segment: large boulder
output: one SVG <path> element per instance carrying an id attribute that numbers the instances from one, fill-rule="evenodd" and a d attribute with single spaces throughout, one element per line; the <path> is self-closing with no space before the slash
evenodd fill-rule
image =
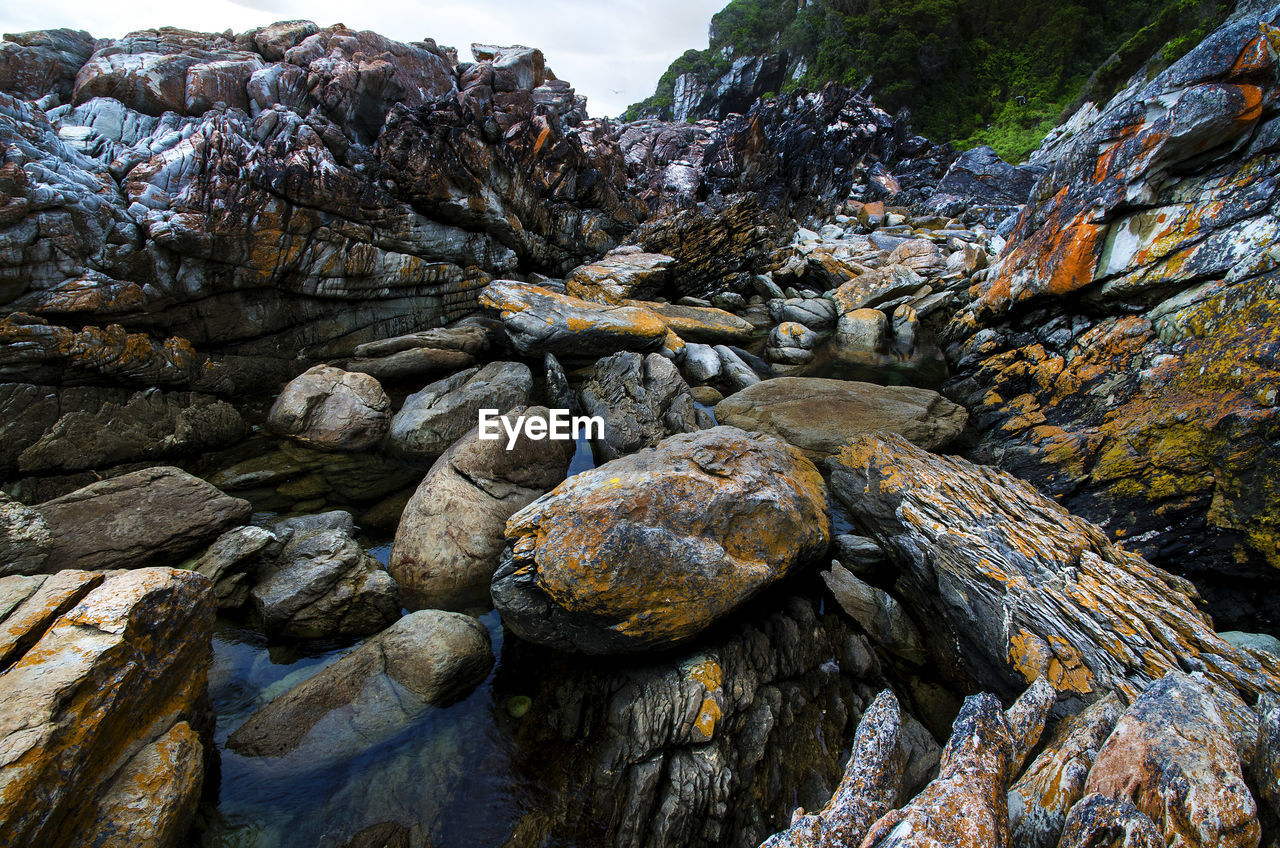
<path id="1" fill-rule="evenodd" d="M 72 572 L 50 576 L 0 622 L 16 638 L 0 680 L 0 741 L 0 841 L 7 845 L 128 846 L 167 848 L 181 844 L 195 815 L 207 764 L 204 754 L 212 727 L 207 687 L 215 606 L 209 582 L 199 575 L 165 568 L 146 568 L 107 576 Z"/>
<path id="2" fill-rule="evenodd" d="M 506 529 L 514 551 L 495 575 L 490 591 L 507 627 L 521 638 L 562 649 L 595 654 L 646 650 L 675 644 L 699 633 L 769 585 L 821 555 L 829 543 L 830 527 L 821 475 L 799 451 L 772 438 L 725 426 L 672 437 L 656 446 L 576 475 L 511 518 Z"/>
<path id="3" fill-rule="evenodd" d="M 390 443 L 397 452 L 408 457 L 433 459 L 441 455 L 456 441 L 478 424 L 480 411 L 484 409 L 496 409 L 500 414 L 527 403 L 532 387 L 532 372 L 525 364 L 512 362 L 495 362 L 478 369 L 469 369 L 431 384 L 407 398 L 391 422 Z"/>
<path id="4" fill-rule="evenodd" d="M 642 355 L 630 352 L 622 352 L 598 361 L 580 390 L 581 404 L 587 415 L 600 417 L 604 423 L 603 438 L 595 439 L 594 446 L 598 460 L 607 461 L 657 444 L 666 436 L 696 430 L 699 426 L 694 404 L 687 385 L 677 369 L 669 360 L 657 354 Z"/>
<path id="5" fill-rule="evenodd" d="M 527 355 L 553 354 L 574 356 L 605 355 L 619 350 L 652 351 L 662 346 L 668 331 L 666 322 L 643 307 L 598 304 L 524 283 L 499 280 L 489 284 L 481 294 L 480 303 L 499 312 L 509 337 L 518 350 Z"/>
<path id="6" fill-rule="evenodd" d="M 305 744 L 312 758 L 358 754 L 378 738 L 388 738 L 432 706 L 446 706 L 472 689 L 486 677 L 494 662 L 488 630 L 477 620 L 467 615 L 436 610 L 425 610 L 409 614 L 307 680 L 298 684 L 252 715 L 228 737 L 228 748 L 245 757 L 283 757 Z"/>
<path id="7" fill-rule="evenodd" d="M 246 523 L 253 512 L 249 502 L 223 494 L 213 486 L 174 467 L 159 467 L 140 470 L 93 484 L 35 507 L 48 527 L 53 541 L 42 570 L 52 572 L 67 568 L 98 570 L 138 567 L 162 563 L 176 564 L 186 555 L 211 542 L 227 528 Z"/>
<path id="8" fill-rule="evenodd" d="M 402 514 L 388 562 L 388 571 L 400 586 L 408 603 L 440 609 L 461 609 L 489 604 L 489 585 L 505 545 L 504 529 L 508 518 L 563 480 L 575 450 L 572 442 L 547 439 L 533 440 L 522 429 L 514 444 L 509 444 L 505 428 L 498 440 L 482 440 L 475 428 L 441 455 L 418 487 Z M 548 409 L 516 407 L 506 418 L 513 427 L 520 416 L 547 419 Z"/>
<path id="9" fill-rule="evenodd" d="M 6 33 L 0 44 L 0 91 L 25 100 L 37 100 L 53 94 L 61 103 L 70 101 L 77 72 L 94 51 L 94 39 L 89 33 L 65 28 L 18 33 Z"/>
<path id="10" fill-rule="evenodd" d="M 669 256 L 644 252 L 634 247 L 615 249 L 596 262 L 576 268 L 565 278 L 565 288 L 570 295 L 594 302 L 619 304 L 628 299 L 649 299 L 662 293 L 675 260 Z"/>
<path id="11" fill-rule="evenodd" d="M 293 438 L 318 448 L 357 451 L 372 447 L 381 441 L 389 427 L 391 402 L 376 378 L 367 374 L 350 372 L 327 365 L 317 365 L 291 381 L 276 400 L 268 415 L 268 426 L 273 432 Z"/>
<path id="12" fill-rule="evenodd" d="M 812 459 L 821 459 L 834 454 L 860 434 L 879 431 L 895 432 L 929 451 L 944 448 L 961 434 L 968 418 L 965 410 L 931 390 L 902 386 L 881 386 L 868 383 L 819 378 L 782 377 L 760 382 L 724 399 L 715 407 L 716 420 L 721 423 L 776 436 L 802 449 Z"/>

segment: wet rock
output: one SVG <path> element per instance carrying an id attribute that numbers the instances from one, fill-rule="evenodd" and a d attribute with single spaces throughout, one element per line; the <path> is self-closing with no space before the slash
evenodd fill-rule
<path id="1" fill-rule="evenodd" d="M 672 257 L 654 253 L 646 253 L 633 246 L 614 249 L 597 262 L 575 268 L 565 279 L 566 290 L 569 295 L 593 302 L 619 304 L 629 299 L 646 300 L 662 294 L 675 261 Z"/>
<path id="2" fill-rule="evenodd" d="M 1129 802 L 1108 798 L 1097 794 L 1087 796 L 1072 808 L 1064 826 L 1059 848 L 1165 848 L 1166 844 L 1160 832 L 1151 819 Z"/>
<path id="3" fill-rule="evenodd" d="M 829 803 L 817 814 L 809 815 L 799 812 L 789 829 L 766 840 L 760 848 L 820 848 L 831 845 L 857 845 L 876 821 L 897 806 L 903 782 L 904 750 L 901 744 L 902 720 L 896 696 L 886 690 L 880 694 L 865 712 L 860 722 L 844 777 Z"/>
<path id="4" fill-rule="evenodd" d="M 222 494 L 219 490 L 175 467 L 150 468 L 95 483 L 62 497 L 34 506 L 47 524 L 53 541 L 43 570 L 51 572 L 67 568 L 98 570 L 139 567 L 164 562 L 177 563 L 187 554 L 209 543 L 227 528 L 247 522 L 253 510 L 248 502 Z"/>
<path id="5" fill-rule="evenodd" d="M 504 529 L 508 518 L 563 480 L 574 452 L 573 442 L 530 439 L 523 430 L 511 447 L 505 429 L 498 440 L 480 440 L 476 429 L 455 443 L 437 460 L 410 500 L 399 522 L 387 567 L 408 600 L 422 606 L 449 610 L 489 605 L 489 585 L 505 547 Z M 517 416 L 548 418 L 548 409 L 516 407 L 507 418 L 514 427 Z"/>
<path id="6" fill-rule="evenodd" d="M 262 568 L 250 594 L 250 607 L 255 618 L 267 634 L 298 638 L 310 638 L 366 635 L 381 630 L 400 616 L 400 603 L 396 584 L 377 559 L 366 553 L 352 535 L 353 527 L 349 513 L 330 513 L 338 522 L 327 521 L 317 526 L 277 524 L 277 532 L 290 533 L 277 561 Z"/>
<path id="7" fill-rule="evenodd" d="M 685 341 L 709 344 L 739 344 L 750 338 L 754 332 L 754 325 L 722 308 L 713 308 L 675 304 L 632 302 L 633 306 L 644 306 L 665 322 L 669 329 Z"/>
<path id="8" fill-rule="evenodd" d="M 54 617 L 34 618 L 19 659 L 0 673 L 0 694 L 6 706 L 0 724 L 6 755 L 0 759 L 0 841 L 10 845 L 90 845 L 90 834 L 110 845 L 170 846 L 179 843 L 192 823 L 205 769 L 203 752 L 211 722 L 206 703 L 214 604 L 209 581 L 198 575 L 165 568 L 145 568 L 109 576 Z"/>
<path id="9" fill-rule="evenodd" d="M 406 616 L 321 671 L 284 693 L 255 713 L 228 738 L 228 747 L 241 755 L 253 757 L 283 757 L 304 745 L 314 756 L 357 755 L 379 738 L 388 738 L 431 706 L 446 706 L 478 685 L 487 675 L 494 662 L 488 632 L 478 620 L 464 614 L 425 609 Z"/>
<path id="10" fill-rule="evenodd" d="M 950 166 L 926 205 L 929 211 L 942 215 L 956 215 L 971 207 L 997 207 L 1012 211 L 1013 207 L 1022 206 L 1030 200 L 1035 185 L 1046 169 L 1035 165 L 1011 165 L 1003 161 L 991 147 L 981 146 L 962 152 Z M 1001 217 L 1007 216 L 1008 210 Z"/>
<path id="11" fill-rule="evenodd" d="M 259 571 L 266 564 L 274 562 L 283 548 L 282 540 L 273 532 L 257 526 L 245 526 L 230 530 L 223 534 L 192 564 L 191 569 L 207 577 L 214 586 L 217 604 L 220 609 L 238 609 L 247 602 L 250 590 Z"/>
<path id="12" fill-rule="evenodd" d="M 526 284 L 507 281 L 494 281 L 481 294 L 481 304 L 498 311 L 511 341 L 520 352 L 531 355 L 552 354 L 578 356 L 609 354 L 619 350 L 652 351 L 662 346 L 668 332 L 666 323 L 647 309 L 630 306 L 600 305 Z"/>
<path id="13" fill-rule="evenodd" d="M 274 403 L 268 415 L 268 426 L 273 432 L 290 437 L 322 449 L 359 451 L 371 447 L 381 441 L 389 427 L 391 402 L 376 378 L 365 374 L 355 373 L 320 364 L 312 368 L 288 384 Z"/>
<path id="14" fill-rule="evenodd" d="M 532 373 L 525 364 L 511 362 L 493 362 L 479 369 L 469 369 L 432 384 L 407 398 L 392 420 L 389 435 L 391 446 L 402 455 L 421 458 L 437 458 L 452 444 L 477 425 L 481 409 L 497 409 L 500 414 L 527 403 L 532 386 Z"/>
<path id="15" fill-rule="evenodd" d="M 53 539 L 48 525 L 40 512 L 0 493 L 0 575 L 42 573 L 44 564 L 53 545 Z"/>
<path id="16" fill-rule="evenodd" d="M 642 355 L 623 351 L 598 361 L 580 390 L 582 407 L 586 414 L 604 419 L 604 437 L 593 442 L 597 458 L 602 461 L 612 460 L 646 447 L 653 447 L 669 435 L 699 430 L 694 404 L 687 385 L 674 365 L 659 354 Z"/>
<path id="17" fill-rule="evenodd" d="M 942 449 L 961 434 L 967 419 L 966 411 L 931 390 L 902 386 L 881 386 L 868 383 L 818 378 L 782 377 L 757 383 L 727 398 L 715 407 L 717 422 L 776 436 L 800 448 L 812 459 L 821 459 L 837 453 L 857 435 L 878 431 L 895 432 L 926 449 Z"/>
<path id="18" fill-rule="evenodd" d="M 823 483 L 816 470 L 798 451 L 776 440 L 725 426 L 671 437 L 659 445 L 579 474 L 511 518 L 506 529 L 514 552 L 496 574 L 490 591 L 507 627 L 522 638 L 563 649 L 591 653 L 615 653 L 671 645 L 697 634 L 765 587 L 824 552 L 830 538 Z"/>
<path id="19" fill-rule="evenodd" d="M 1179 671 L 1173 671 L 1145 690 L 1125 713 L 1097 756 L 1085 790 L 1132 804 L 1149 817 L 1169 845 L 1257 846 L 1260 836 L 1257 805 L 1245 783 L 1241 768 L 1241 755 L 1233 738 L 1229 717 L 1224 716 L 1207 684 Z"/>
<path id="20" fill-rule="evenodd" d="M 1113 690 L 1132 699 L 1163 674 L 1192 662 L 1226 690 L 1255 694 L 1276 689 L 1280 671 L 1222 641 L 1196 606 L 1194 589 L 1185 581 L 1153 567 L 1141 557 L 1112 543 L 1098 527 L 1070 514 L 1026 483 L 994 469 L 929 454 L 892 434 L 858 435 L 839 455 L 828 460 L 832 491 L 859 524 L 873 534 L 903 573 L 895 585 L 905 606 L 935 624 L 923 635 L 940 668 L 961 668 L 984 686 L 1007 693 L 1044 674 L 1059 692 L 1101 696 Z M 1124 641 L 1110 637 L 1112 633 L 1135 634 Z"/>
<path id="21" fill-rule="evenodd" d="M 833 562 L 830 569 L 821 576 L 842 610 L 858 623 L 873 641 L 890 652 L 916 665 L 922 665 L 927 658 L 918 629 L 899 603 L 888 593 L 861 580 L 837 562 Z"/>

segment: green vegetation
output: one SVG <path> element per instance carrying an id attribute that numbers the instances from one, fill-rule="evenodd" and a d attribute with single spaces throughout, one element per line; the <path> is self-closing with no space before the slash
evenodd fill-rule
<path id="1" fill-rule="evenodd" d="M 803 60 L 806 72 L 797 80 L 789 80 L 784 90 L 800 87 L 813 90 L 832 80 L 855 86 L 871 77 L 873 97 L 886 110 L 911 109 L 916 130 L 932 138 L 951 140 L 964 148 L 988 143 L 1009 160 L 1020 161 L 1060 119 L 1086 99 L 1105 100 L 1144 65 L 1151 74 L 1180 57 L 1225 18 L 1232 4 L 1205 0 L 1085 0 L 1081 2 L 1051 2 L 1047 0 L 810 0 L 734 0 L 712 18 L 709 49 L 684 53 L 661 78 L 654 96 L 628 109 L 629 119 L 653 110 L 669 118 L 676 78 L 688 72 L 709 83 L 726 71 L 735 56 L 787 51 L 793 69 Z"/>

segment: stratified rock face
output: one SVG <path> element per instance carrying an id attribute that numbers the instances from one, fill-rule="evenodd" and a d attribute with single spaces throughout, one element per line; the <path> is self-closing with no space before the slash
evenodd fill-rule
<path id="1" fill-rule="evenodd" d="M 880 431 L 896 432 L 924 449 L 935 450 L 946 447 L 962 433 L 967 417 L 965 410 L 931 390 L 902 386 L 881 386 L 868 383 L 818 378 L 782 377 L 757 383 L 721 401 L 715 408 L 717 422 L 775 436 L 800 448 L 814 461 L 836 454 L 858 434 Z"/>
<path id="2" fill-rule="evenodd" d="M 480 302 L 491 309 L 498 310 L 511 341 L 519 351 L 527 355 L 554 354 L 572 356 L 604 355 L 620 350 L 651 351 L 661 347 L 668 333 L 667 324 L 649 310 L 640 307 L 604 305 L 561 294 L 529 284 L 500 280 L 492 283 L 482 292 Z"/>
<path id="3" fill-rule="evenodd" d="M 1256 716 L 1246 716 L 1254 722 L 1246 751 L 1239 750 L 1236 722 L 1224 711 L 1207 682 L 1175 671 L 1148 689 L 1133 703 L 1097 756 L 1085 790 L 1134 804 L 1156 824 L 1169 846 L 1222 846 L 1226 848 L 1256 848 L 1260 837 L 1258 809 L 1241 772 L 1241 758 L 1253 759 L 1257 743 Z"/>
<path id="4" fill-rule="evenodd" d="M 469 369 L 437 382 L 408 397 L 391 422 L 390 441 L 392 447 L 405 456 L 432 459 L 441 455 L 456 441 L 477 425 L 481 409 L 496 409 L 501 415 L 527 402 L 532 386 L 532 373 L 525 364 L 512 362 L 495 362 L 478 369 Z"/>
<path id="5" fill-rule="evenodd" d="M 655 446 L 667 436 L 697 430 L 698 422 L 689 388 L 674 365 L 659 354 L 640 355 L 636 353 L 622 352 L 598 361 L 580 392 L 582 407 L 587 415 L 598 416 L 604 420 L 603 438 L 594 441 L 598 459 L 604 461 L 615 459 L 643 448 Z"/>
<path id="6" fill-rule="evenodd" d="M 0 626 L 22 621 L 18 652 L 7 655 L 7 668 L 0 676 L 0 698 L 6 706 L 0 717 L 0 841 L 7 845 L 130 846 L 169 848 L 180 843 L 194 816 L 205 769 L 201 738 L 210 728 L 207 687 L 214 608 L 211 585 L 200 575 L 163 568 L 147 568 L 110 576 L 86 575 L 72 582 L 73 571 L 48 577 L 45 582 L 62 581 L 65 590 L 48 595 L 38 592 L 4 618 Z"/>
<path id="7" fill-rule="evenodd" d="M 280 394 L 267 417 L 271 431 L 294 438 L 316 447 L 341 450 L 363 450 L 379 443 L 389 427 L 391 402 L 376 379 L 365 374 L 348 372 L 329 366 L 320 365 L 312 368 L 289 383 Z"/>
<path id="8" fill-rule="evenodd" d="M 514 555 L 499 568 L 490 590 L 509 630 L 533 642 L 586 653 L 616 653 L 670 645 L 694 636 L 761 590 L 824 552 L 830 539 L 824 485 L 816 469 L 799 451 L 772 438 L 725 426 L 671 437 L 657 446 L 578 474 L 512 517 L 506 530 Z"/>
<path id="9" fill-rule="evenodd" d="M 432 608 L 455 609 L 489 604 L 489 585 L 505 545 L 504 531 L 507 519 L 563 480 L 574 452 L 573 442 L 530 439 L 522 430 L 511 448 L 505 428 L 498 440 L 481 440 L 477 429 L 463 437 L 436 461 L 406 506 L 397 529 L 387 568 L 410 602 Z M 547 419 L 548 409 L 517 407 L 506 417 L 513 428 L 519 416 Z"/>
<path id="10" fill-rule="evenodd" d="M 1197 596 L 1188 582 L 1162 571 L 1109 540 L 1100 528 L 1065 511 L 1025 482 L 994 469 L 929 454 L 895 435 L 862 435 L 829 461 L 832 491 L 860 524 L 875 536 L 903 572 L 896 585 L 909 610 L 931 626 L 922 629 L 929 647 L 951 667 L 962 667 L 983 686 L 1008 694 L 1044 674 L 1059 692 L 1096 697 L 1116 690 L 1129 700 L 1169 671 L 1192 665 L 1229 690 L 1256 695 L 1280 687 L 1280 662 L 1239 650 L 1217 636 L 1208 618 L 1195 607 Z"/>
<path id="11" fill-rule="evenodd" d="M 327 668 L 281 695 L 251 716 L 228 740 L 228 747 L 245 756 L 281 757 L 295 751 L 305 740 L 313 757 L 357 752 L 369 746 L 376 733 L 388 737 L 430 706 L 445 706 L 481 683 L 494 663 L 489 634 L 479 621 L 467 615 L 426 609 L 407 615 Z M 341 721 L 324 720 L 336 711 L 343 711 Z M 409 693 L 402 699 L 397 696 L 397 689 Z"/>
<path id="12" fill-rule="evenodd" d="M 176 468 L 158 466 L 105 480 L 35 507 L 45 521 L 54 542 L 42 570 L 51 572 L 67 568 L 101 570 L 180 562 L 183 556 L 212 541 L 229 527 L 247 522 L 253 510 L 247 501 L 227 496 L 211 485 Z"/>
<path id="13" fill-rule="evenodd" d="M 1280 558 L 1276 518 L 1280 511 L 1280 407 L 1275 400 L 1280 326 L 1274 319 L 1280 280 L 1273 249 L 1280 223 L 1270 206 L 1280 140 L 1275 23 L 1269 12 L 1230 21 L 1157 78 L 1118 94 L 1095 123 L 1078 133 L 1041 181 L 1000 262 L 949 330 L 959 343 L 949 351 L 962 375 L 947 392 L 968 407 L 985 435 L 976 458 L 996 462 L 1050 492 L 1072 511 L 1101 523 L 1115 537 L 1126 538 L 1153 561 L 1197 579 L 1223 625 L 1248 624 L 1252 615 L 1270 616 Z"/>

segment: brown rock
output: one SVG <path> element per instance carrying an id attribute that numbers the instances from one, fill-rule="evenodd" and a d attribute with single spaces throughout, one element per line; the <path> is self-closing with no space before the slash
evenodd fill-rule
<path id="1" fill-rule="evenodd" d="M 626 305 L 647 308 L 663 320 L 671 331 L 687 342 L 710 344 L 740 344 L 748 340 L 754 333 L 754 327 L 750 322 L 722 309 L 635 301 L 626 301 Z"/>
<path id="2" fill-rule="evenodd" d="M 322 449 L 358 451 L 371 447 L 381 440 L 389 428 L 391 403 L 376 378 L 363 373 L 354 373 L 326 365 L 317 365 L 289 383 L 277 399 L 268 416 L 268 426 L 273 432 L 290 437 Z"/>
<path id="3" fill-rule="evenodd" d="M 1115 800 L 1099 795 L 1090 795 L 1075 805 L 1067 817 L 1058 848 L 1166 848 L 1166 843 L 1154 823 L 1142 812 L 1128 802 Z"/>
<path id="4" fill-rule="evenodd" d="M 597 262 L 575 268 L 565 279 L 565 288 L 569 295 L 595 302 L 619 304 L 630 298 L 650 298 L 662 293 L 674 261 L 672 257 L 656 253 L 646 253 L 636 248 L 621 248 L 613 250 Z"/>
<path id="5" fill-rule="evenodd" d="M 33 592 L 11 608 L 0 621 L 0 669 L 7 669 L 32 647 L 57 620 L 82 600 L 88 593 L 102 582 L 104 576 L 99 573 L 67 570 L 41 579 Z"/>

